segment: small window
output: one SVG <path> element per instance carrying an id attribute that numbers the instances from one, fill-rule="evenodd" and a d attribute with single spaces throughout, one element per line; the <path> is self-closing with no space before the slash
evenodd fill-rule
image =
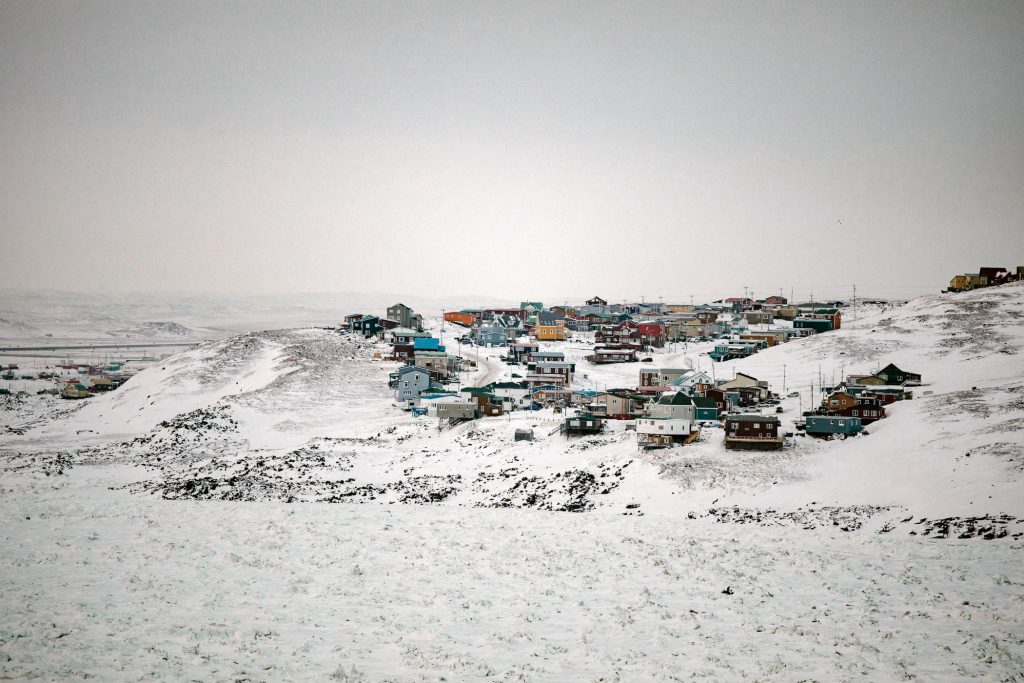
<path id="1" fill-rule="evenodd" d="M 752 428 L 755 429 L 759 429 L 760 427 L 760 423 L 753 423 Z"/>

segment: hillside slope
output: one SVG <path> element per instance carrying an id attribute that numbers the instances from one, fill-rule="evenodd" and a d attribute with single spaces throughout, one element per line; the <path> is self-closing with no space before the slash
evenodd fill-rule
<path id="1" fill-rule="evenodd" d="M 283 330 L 254 333 L 200 345 L 139 374 L 125 388 L 16 429 L 0 445 L 20 465 L 50 462 L 58 452 L 66 468 L 91 462 L 141 466 L 130 489 L 175 498 L 439 503 L 457 505 L 717 516 L 729 520 L 762 510 L 791 524 L 826 524 L 851 516 L 875 530 L 912 518 L 1012 516 L 1002 527 L 1016 533 L 1024 494 L 1022 443 L 1024 420 L 1024 286 L 1014 285 L 962 294 L 923 297 L 900 307 L 849 320 L 843 329 L 778 346 L 741 361 L 714 365 L 719 378 L 740 370 L 770 382 L 774 390 L 802 393 L 783 402 L 786 427 L 816 400 L 810 387 L 851 372 L 864 373 L 892 361 L 925 377 L 915 399 L 890 406 L 890 418 L 868 428 L 869 436 L 834 443 L 802 438 L 778 453 L 734 453 L 723 450 L 720 430 L 706 430 L 697 444 L 655 453 L 638 452 L 634 435 L 618 422 L 601 436 L 570 440 L 555 434 L 560 418 L 547 411 L 517 413 L 440 431 L 435 420 L 411 417 L 394 406 L 385 382 L 395 363 L 371 360 L 379 345 L 324 330 Z M 552 345 L 578 361 L 581 379 L 594 385 L 623 385 L 639 366 L 593 367 L 583 361 L 584 344 Z M 658 366 L 710 362 L 692 348 L 655 353 Z M 513 442 L 515 428 L 534 428 L 536 442 Z M 482 363 L 478 376 L 494 373 L 495 363 Z M 484 361 L 498 351 L 478 351 Z"/>

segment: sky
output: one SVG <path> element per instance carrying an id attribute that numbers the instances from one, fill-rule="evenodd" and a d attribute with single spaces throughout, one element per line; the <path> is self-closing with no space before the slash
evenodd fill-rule
<path id="1" fill-rule="evenodd" d="M 429 296 L 486 295 L 515 300 L 590 297 L 684 301 L 752 293 L 806 296 L 904 296 L 938 292 L 955 273 L 1024 262 L 1024 2 L 463 2 L 62 2 L 0 0 L 0 286 L 92 291 L 297 292 L 406 292 Z"/>

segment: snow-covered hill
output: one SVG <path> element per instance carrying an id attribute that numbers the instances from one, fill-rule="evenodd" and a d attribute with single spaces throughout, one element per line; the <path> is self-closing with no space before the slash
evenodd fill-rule
<path id="1" fill-rule="evenodd" d="M 769 381 L 775 390 L 802 393 L 783 402 L 786 427 L 812 404 L 811 386 L 892 362 L 925 376 L 914 400 L 890 405 L 889 418 L 870 427 L 868 436 L 836 443 L 799 438 L 783 452 L 737 453 L 723 450 L 721 430 L 707 429 L 696 445 L 652 453 L 638 452 L 634 434 L 615 422 L 603 436 L 569 440 L 555 433 L 560 419 L 546 410 L 485 419 L 440 432 L 434 419 L 413 418 L 394 407 L 385 381 L 396 364 L 371 358 L 380 345 L 314 328 L 251 333 L 185 351 L 140 374 L 120 391 L 93 399 L 68 416 L 49 421 L 5 442 L 23 458 L 46 459 L 48 451 L 68 452 L 85 461 L 145 465 L 132 489 L 177 498 L 443 503 L 448 505 L 637 512 L 679 516 L 708 515 L 727 520 L 770 509 L 773 523 L 824 524 L 854 516 L 857 528 L 920 531 L 919 521 L 953 518 L 952 532 L 992 526 L 984 521 L 993 515 L 1009 515 L 996 532 L 1020 533 L 1024 487 L 1022 441 L 1024 418 L 1024 286 L 1012 285 L 964 294 L 927 297 L 848 320 L 843 329 L 778 346 L 741 361 L 713 366 L 719 377 L 741 371 Z M 580 381 L 595 386 L 622 386 L 637 382 L 638 365 L 591 366 L 583 360 L 587 344 L 551 344 L 578 362 Z M 653 366 L 710 365 L 698 347 L 657 352 Z M 513 373 L 488 351 L 478 351 L 482 368 L 466 382 Z M 533 428 L 535 442 L 514 442 L 516 428 Z"/>

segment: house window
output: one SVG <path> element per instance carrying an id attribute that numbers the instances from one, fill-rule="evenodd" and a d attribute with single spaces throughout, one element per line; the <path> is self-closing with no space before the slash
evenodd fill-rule
<path id="1" fill-rule="evenodd" d="M 758 423 L 753 423 L 752 428 L 754 429 L 758 429 L 760 428 L 760 424 Z"/>

